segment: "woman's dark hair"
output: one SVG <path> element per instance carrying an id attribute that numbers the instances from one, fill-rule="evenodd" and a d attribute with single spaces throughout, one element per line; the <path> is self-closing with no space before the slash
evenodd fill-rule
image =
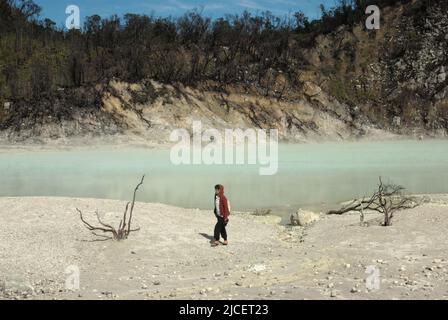
<path id="1" fill-rule="evenodd" d="M 221 185 L 217 184 L 219 185 L 215 185 L 215 190 L 220 190 L 221 189 Z"/>

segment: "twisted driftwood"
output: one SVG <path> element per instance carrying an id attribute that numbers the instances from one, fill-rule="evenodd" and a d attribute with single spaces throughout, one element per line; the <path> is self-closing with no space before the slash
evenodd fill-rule
<path id="1" fill-rule="evenodd" d="M 352 202 L 338 210 L 332 210 L 326 213 L 330 215 L 332 214 L 341 215 L 348 212 L 353 211 L 360 213 L 361 223 L 362 225 L 364 222 L 364 210 L 369 210 L 378 212 L 384 215 L 383 226 L 390 226 L 395 212 L 402 210 L 414 208 L 420 205 L 419 201 L 414 197 L 407 196 L 403 194 L 405 189 L 404 187 L 390 183 L 388 184 L 383 184 L 381 176 L 379 178 L 379 184 L 377 189 L 370 198 L 355 199 Z"/>
<path id="2" fill-rule="evenodd" d="M 92 231 L 93 235 L 104 238 L 104 240 L 122 240 L 127 239 L 130 233 L 135 231 L 139 231 L 141 228 L 131 229 L 131 224 L 133 215 L 133 211 L 136 197 L 136 193 L 144 181 L 145 175 L 143 175 L 139 184 L 135 187 L 132 202 L 127 202 L 124 213 L 122 218 L 117 229 L 110 225 L 103 222 L 100 218 L 99 214 L 97 209 L 95 212 L 98 222 L 101 226 L 95 226 L 91 224 L 84 219 L 83 214 L 81 210 L 77 208 L 76 209 L 80 216 L 81 220 L 88 230 Z M 112 237 L 105 234 L 108 233 L 112 233 Z M 128 210 L 131 203 L 131 205 L 128 218 Z M 103 232 L 104 234 L 99 234 L 96 232 Z"/>

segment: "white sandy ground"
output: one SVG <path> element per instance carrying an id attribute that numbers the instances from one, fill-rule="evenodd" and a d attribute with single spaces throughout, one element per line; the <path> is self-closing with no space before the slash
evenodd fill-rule
<path id="1" fill-rule="evenodd" d="M 361 228 L 358 215 L 327 216 L 308 228 L 280 226 L 276 217 L 260 217 L 247 214 L 233 214 L 228 229 L 230 245 L 212 248 L 206 235 L 211 235 L 215 221 L 213 212 L 178 208 L 160 204 L 136 203 L 134 225 L 141 227 L 141 231 L 133 233 L 127 241 L 91 242 L 96 238 L 82 225 L 75 210 L 76 206 L 84 211 L 87 219 L 95 222 L 93 212 L 97 208 L 106 221 L 115 222 L 121 217 L 125 202 L 110 200 L 54 198 L 0 198 L 0 299 L 290 299 L 448 299 L 448 195 L 431 196 L 432 202 L 418 208 L 398 213 L 392 227 L 370 226 Z M 80 291 L 73 292 L 65 289 L 65 268 L 74 264 L 80 268 Z M 375 265 L 380 271 L 380 289 L 366 290 L 366 266 Z M 378 219 L 379 215 L 369 215 L 367 219 Z"/>

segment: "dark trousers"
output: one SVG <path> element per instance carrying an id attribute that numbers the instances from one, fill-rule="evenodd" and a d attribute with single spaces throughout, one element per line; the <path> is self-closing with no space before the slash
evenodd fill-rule
<path id="1" fill-rule="evenodd" d="M 227 240 L 226 224 L 223 217 L 217 217 L 217 222 L 214 229 L 214 237 L 216 241 L 219 241 L 221 235 L 226 242 Z"/>

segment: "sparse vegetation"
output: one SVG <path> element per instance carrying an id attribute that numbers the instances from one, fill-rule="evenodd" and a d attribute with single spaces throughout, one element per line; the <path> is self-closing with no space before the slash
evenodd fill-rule
<path id="1" fill-rule="evenodd" d="M 258 216 L 266 216 L 271 214 L 272 212 L 272 210 L 270 209 L 256 209 L 253 213 L 253 215 Z"/>
<path id="2" fill-rule="evenodd" d="M 193 85 L 207 80 L 220 85 L 228 83 L 256 84 L 264 92 L 270 93 L 272 72 L 281 72 L 288 79 L 287 83 L 294 84 L 298 65 L 302 64 L 301 48 L 311 45 L 317 35 L 332 31 L 341 24 L 352 24 L 364 17 L 364 8 L 372 1 L 356 0 L 340 0 L 338 5 L 330 9 L 321 6 L 322 19 L 310 21 L 301 11 L 290 17 L 278 17 L 267 11 L 255 16 L 248 12 L 239 15 L 231 15 L 214 20 L 203 16 L 199 10 L 193 10 L 178 18 L 166 18 L 134 14 L 127 14 L 122 17 L 114 15 L 108 18 L 102 18 L 97 15 L 87 17 L 82 30 L 59 30 L 55 22 L 48 19 L 40 19 L 41 8 L 31 0 L 0 0 L 0 99 L 34 101 L 47 98 L 60 88 L 90 86 L 115 78 L 130 82 L 151 78 L 164 83 L 180 82 L 187 85 Z M 378 5 L 389 5 L 399 1 L 384 1 L 374 1 Z"/>

